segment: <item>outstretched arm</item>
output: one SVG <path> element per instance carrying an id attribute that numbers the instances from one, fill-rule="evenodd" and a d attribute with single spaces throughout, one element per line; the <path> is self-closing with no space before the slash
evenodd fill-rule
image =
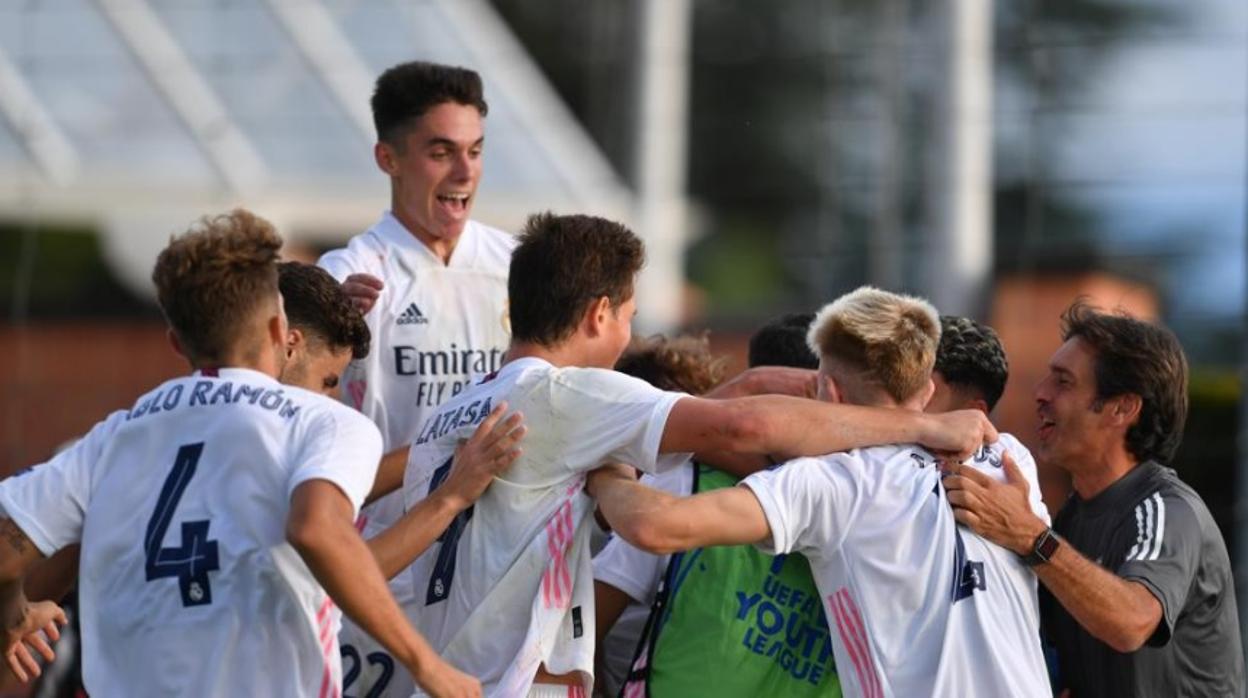
<path id="1" fill-rule="evenodd" d="M 454 517 L 470 506 L 478 499 L 495 476 L 510 465 L 521 454 L 518 445 L 525 432 L 519 412 L 503 420 L 508 404 L 500 403 L 478 427 L 471 438 L 457 450 L 451 472 L 444 483 L 410 510 L 392 526 L 368 541 L 368 545 L 387 579 L 392 578 L 418 558 L 450 524 Z"/>
<path id="2" fill-rule="evenodd" d="M 893 443 L 919 443 L 936 451 L 966 458 L 981 446 L 998 440 L 997 430 L 982 412 L 970 410 L 933 414 L 902 410 L 835 404 L 786 396 L 766 395 L 728 400 L 711 400 L 689 397 L 676 402 L 668 417 L 659 451 L 666 453 L 699 452 L 718 450 L 772 455 L 778 459 L 796 456 L 819 455 L 874 445 Z"/>
<path id="3" fill-rule="evenodd" d="M 587 489 L 597 500 L 601 511 L 611 525 L 613 531 L 638 548 L 654 553 L 663 554 L 706 546 L 754 543 L 767 540 L 771 532 L 762 508 L 754 494 L 747 488 L 731 487 L 682 498 L 640 484 L 626 466 L 614 465 L 594 471 L 587 482 Z"/>

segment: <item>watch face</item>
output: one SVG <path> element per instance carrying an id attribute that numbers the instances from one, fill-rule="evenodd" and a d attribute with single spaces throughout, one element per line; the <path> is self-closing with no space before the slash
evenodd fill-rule
<path id="1" fill-rule="evenodd" d="M 1036 545 L 1035 552 L 1040 556 L 1047 561 L 1055 552 L 1059 546 L 1059 539 L 1053 534 L 1051 530 L 1047 530 L 1042 536 Z"/>

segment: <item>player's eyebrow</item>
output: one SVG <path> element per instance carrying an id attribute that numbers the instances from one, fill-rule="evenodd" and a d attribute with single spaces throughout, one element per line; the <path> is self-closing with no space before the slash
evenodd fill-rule
<path id="1" fill-rule="evenodd" d="M 440 136 L 433 136 L 426 143 L 426 148 L 439 147 L 445 147 L 454 148 L 459 147 L 460 144 L 452 139 Z M 470 147 L 479 147 L 483 145 L 484 141 L 484 136 L 472 143 Z"/>

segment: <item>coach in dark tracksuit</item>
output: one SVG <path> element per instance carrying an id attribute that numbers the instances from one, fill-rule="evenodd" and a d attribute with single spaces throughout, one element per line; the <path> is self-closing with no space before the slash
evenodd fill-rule
<path id="1" fill-rule="evenodd" d="M 1062 315 L 1063 344 L 1051 359 L 1047 376 L 1035 389 L 1040 423 L 1037 461 L 1069 472 L 1074 491 L 1049 529 L 1026 508 L 1026 484 L 1017 476 L 1002 485 L 961 467 L 945 482 L 958 519 L 986 537 L 1020 554 L 1032 565 L 1047 593 L 1042 594 L 1042 624 L 1058 655 L 1059 690 L 1067 689 L 1071 696 L 1244 696 L 1245 676 L 1234 588 L 1226 546 L 1204 502 L 1172 470 L 1157 463 L 1170 459 L 1180 442 L 1187 411 L 1187 363 L 1177 339 L 1165 329 L 1122 315 L 1102 314 L 1077 301 Z"/>

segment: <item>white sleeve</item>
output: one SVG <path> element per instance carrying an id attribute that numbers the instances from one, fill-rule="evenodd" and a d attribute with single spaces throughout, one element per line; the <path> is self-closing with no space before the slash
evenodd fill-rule
<path id="1" fill-rule="evenodd" d="M 739 484 L 751 490 L 759 501 L 771 530 L 771 539 L 757 545 L 760 550 L 773 555 L 792 552 L 827 553 L 839 548 L 847 533 L 862 492 L 861 478 L 854 475 L 861 469 L 857 460 L 848 454 L 836 454 L 819 458 L 804 458 L 793 460 L 773 469 L 753 474 Z"/>
<path id="2" fill-rule="evenodd" d="M 659 390 L 640 380 L 613 371 L 598 369 L 565 369 L 552 384 L 551 402 L 556 413 L 566 415 L 575 433 L 569 440 L 569 453 L 564 462 L 570 470 L 583 470 L 598 467 L 603 460 L 626 463 L 648 473 L 662 472 L 675 467 L 688 460 L 691 454 L 658 454 L 668 416 L 672 408 L 685 394 Z"/>
<path id="3" fill-rule="evenodd" d="M 638 549 L 619 536 L 613 536 L 604 548 L 593 560 L 594 579 L 610 585 L 622 591 L 636 602 L 646 605 L 652 604 L 662 576 L 671 557 L 667 555 L 657 555 Z M 641 479 L 642 484 L 668 492 L 679 497 L 688 496 L 692 488 L 693 465 L 673 469 L 658 475 L 646 475 Z"/>
<path id="4" fill-rule="evenodd" d="M 81 540 L 83 522 L 93 487 L 93 470 L 104 449 L 127 416 L 127 411 L 116 411 L 102 422 L 96 424 L 84 438 L 46 463 L 0 482 L 0 506 L 46 557 L 61 548 Z"/>
<path id="5" fill-rule="evenodd" d="M 335 406 L 337 409 L 325 411 L 303 424 L 304 432 L 298 441 L 299 449 L 294 455 L 293 468 L 287 487 L 288 499 L 300 484 L 315 479 L 326 480 L 336 485 L 348 497 L 356 515 L 373 484 L 382 453 L 382 440 L 376 426 L 357 413 Z"/>

